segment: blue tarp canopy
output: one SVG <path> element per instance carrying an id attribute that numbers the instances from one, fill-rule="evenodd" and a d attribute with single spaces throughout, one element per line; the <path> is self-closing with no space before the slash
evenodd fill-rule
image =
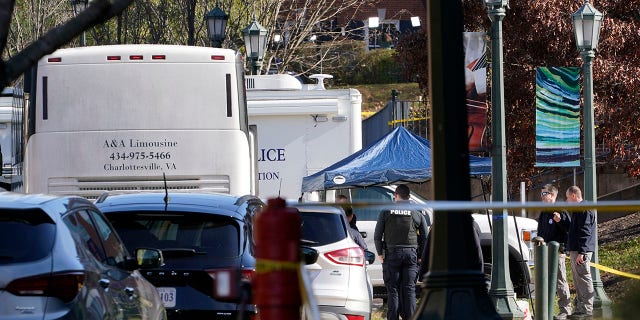
<path id="1" fill-rule="evenodd" d="M 431 179 L 431 149 L 429 141 L 408 131 L 403 127 L 398 127 L 367 148 L 361 150 L 338 162 L 312 175 L 303 178 L 302 185 L 302 192 L 332 189 L 339 189 L 360 186 L 386 185 L 398 182 L 424 182 Z M 491 158 L 470 156 L 470 172 L 472 176 L 491 175 Z"/>

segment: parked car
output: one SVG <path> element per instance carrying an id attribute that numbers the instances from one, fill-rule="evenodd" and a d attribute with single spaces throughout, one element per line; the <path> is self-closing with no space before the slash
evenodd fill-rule
<path id="1" fill-rule="evenodd" d="M 332 319 L 369 320 L 371 316 L 372 304 L 372 289 L 370 280 L 366 270 L 368 263 L 372 263 L 375 255 L 371 252 L 366 252 L 355 243 L 348 233 L 349 226 L 344 211 L 340 208 L 330 206 L 293 204 L 293 206 L 299 211 L 302 222 L 302 244 L 317 250 L 319 254 L 315 263 L 306 265 L 306 269 L 309 273 L 312 283 L 312 291 L 316 299 L 322 319 Z"/>
<path id="2" fill-rule="evenodd" d="M 4 192 L 0 194 L 0 301 L 0 319 L 167 319 L 159 294 L 153 286 L 136 271 L 142 265 L 153 268 L 160 266 L 162 262 L 160 251 L 150 249 L 137 251 L 135 258 L 130 255 L 110 223 L 90 201 L 79 197 L 62 197 L 46 195 L 32 195 Z"/>
<path id="3" fill-rule="evenodd" d="M 219 300 L 214 297 L 215 276 L 217 271 L 224 269 L 240 269 L 244 279 L 249 281 L 255 271 L 254 244 L 252 218 L 265 204 L 253 195 L 241 197 L 214 193 L 132 193 L 116 195 L 105 194 L 96 200 L 96 204 L 105 214 L 120 234 L 126 246 L 131 250 L 139 247 L 156 248 L 162 250 L 165 263 L 162 267 L 146 270 L 142 275 L 156 286 L 166 308 L 169 319 L 236 319 L 240 317 L 247 319 L 256 316 L 256 307 L 250 301 L 232 302 Z"/>

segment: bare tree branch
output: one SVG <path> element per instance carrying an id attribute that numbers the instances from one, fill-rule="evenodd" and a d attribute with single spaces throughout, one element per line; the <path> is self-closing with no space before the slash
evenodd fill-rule
<path id="1" fill-rule="evenodd" d="M 104 0 L 95 0 L 81 13 L 76 17 L 57 27 L 51 30 L 7 61 L 6 63 L 0 64 L 0 88 L 4 88 L 17 78 L 24 73 L 42 57 L 47 54 L 51 53 L 63 45 L 69 42 L 85 30 L 104 22 L 122 12 L 133 0 L 116 0 L 112 1 Z M 2 48 L 4 51 L 4 44 Z"/>

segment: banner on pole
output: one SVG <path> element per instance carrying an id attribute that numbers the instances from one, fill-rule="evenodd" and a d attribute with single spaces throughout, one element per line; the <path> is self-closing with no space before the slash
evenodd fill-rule
<path id="1" fill-rule="evenodd" d="M 580 67 L 537 67 L 536 73 L 536 167 L 580 167 Z"/>
<path id="2" fill-rule="evenodd" d="M 486 142 L 484 138 L 487 119 L 486 85 L 487 73 L 486 44 L 485 37 L 486 33 L 482 32 L 464 32 L 463 38 L 464 42 L 465 57 L 466 104 L 468 117 L 468 127 L 469 151 L 473 152 L 482 151 L 486 151 Z"/>

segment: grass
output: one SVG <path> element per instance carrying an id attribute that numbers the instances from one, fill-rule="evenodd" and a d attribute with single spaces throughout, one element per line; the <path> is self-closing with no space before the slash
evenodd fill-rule
<path id="1" fill-rule="evenodd" d="M 347 85 L 340 88 L 353 88 L 358 90 L 362 95 L 362 109 L 363 113 L 367 114 L 370 112 L 374 112 L 384 107 L 388 101 L 392 100 L 392 90 L 396 90 L 398 93 L 397 100 L 417 100 L 421 95 L 417 83 L 396 83 L 394 84 L 381 84 L 359 85 Z"/>
<path id="2" fill-rule="evenodd" d="M 607 296 L 612 300 L 612 307 L 614 315 L 617 319 L 627 319 L 636 318 L 640 312 L 640 280 L 628 278 L 612 274 L 608 274 L 601 271 L 601 276 Z M 600 264 L 616 270 L 634 274 L 640 274 L 640 236 L 629 240 L 612 242 L 599 247 L 598 256 Z"/>
<path id="3" fill-rule="evenodd" d="M 604 265 L 617 270 L 630 272 L 637 271 L 640 266 L 640 238 L 635 238 L 628 241 L 623 241 L 605 245 L 601 247 L 598 253 L 599 261 Z"/>

